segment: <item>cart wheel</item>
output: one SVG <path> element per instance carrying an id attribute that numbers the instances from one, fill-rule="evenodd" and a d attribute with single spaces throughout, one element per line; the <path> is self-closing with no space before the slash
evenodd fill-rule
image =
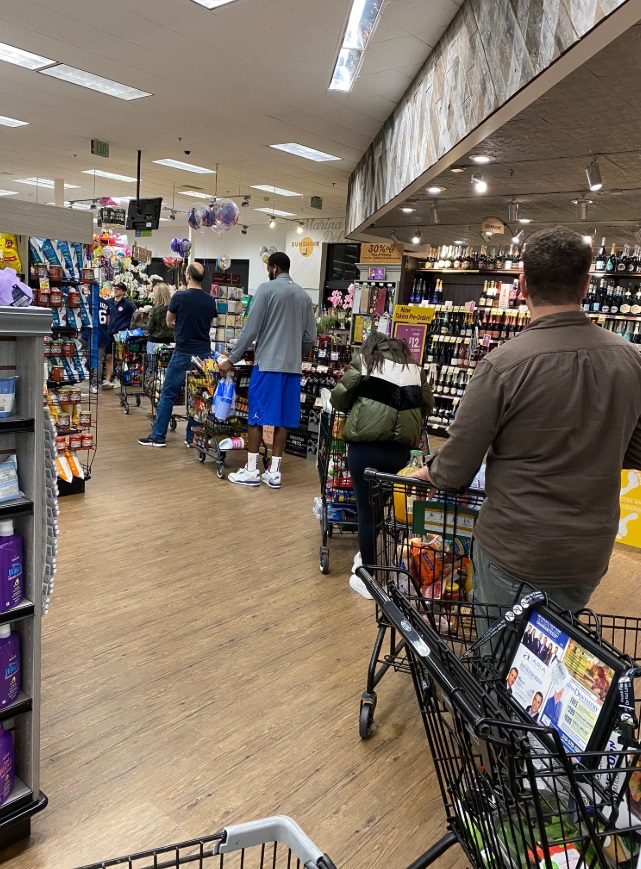
<path id="1" fill-rule="evenodd" d="M 320 572 L 323 574 L 329 574 L 329 550 L 321 548 L 320 555 Z"/>
<path id="2" fill-rule="evenodd" d="M 122 404 L 124 411 L 125 414 L 129 414 L 129 410 L 130 410 L 128 403 L 126 401 Z"/>
<path id="3" fill-rule="evenodd" d="M 333 535 L 333 525 L 329 523 L 328 522 L 327 529 L 327 536 L 331 538 Z"/>
<path id="4" fill-rule="evenodd" d="M 136 395 L 136 406 L 139 407 L 140 407 L 141 403 L 141 397 L 138 395 Z"/>
<path id="5" fill-rule="evenodd" d="M 365 693 L 361 701 L 359 720 L 359 736 L 363 739 L 367 739 L 372 735 L 372 731 L 374 720 L 374 713 L 376 706 L 376 695 Z"/>
<path id="6" fill-rule="evenodd" d="M 218 465 L 217 470 L 217 477 L 221 480 L 225 478 L 225 466 L 223 465 Z"/>
<path id="7" fill-rule="evenodd" d="M 175 417 L 171 417 L 170 421 L 169 426 L 172 431 L 175 431 L 177 427 L 177 421 Z"/>
<path id="8" fill-rule="evenodd" d="M 124 407 L 125 403 L 125 400 L 122 394 L 118 396 L 120 397 L 119 398 L 120 406 L 123 407 Z"/>
<path id="9" fill-rule="evenodd" d="M 199 454 L 198 459 L 200 463 L 204 463 L 206 459 L 206 454 L 203 452 L 199 452 Z"/>

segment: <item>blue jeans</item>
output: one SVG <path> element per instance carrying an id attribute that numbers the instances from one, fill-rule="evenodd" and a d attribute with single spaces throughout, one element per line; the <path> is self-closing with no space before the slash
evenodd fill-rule
<path id="1" fill-rule="evenodd" d="M 155 440 L 165 441 L 170 419 L 173 413 L 175 403 L 179 395 L 181 388 L 185 382 L 185 374 L 192 369 L 191 359 L 193 354 L 177 352 L 175 349 L 165 372 L 165 377 L 157 409 L 156 419 L 150 436 Z"/>

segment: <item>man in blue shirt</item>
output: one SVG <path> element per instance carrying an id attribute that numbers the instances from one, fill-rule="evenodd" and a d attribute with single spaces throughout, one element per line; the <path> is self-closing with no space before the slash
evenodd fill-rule
<path id="1" fill-rule="evenodd" d="M 102 384 L 103 389 L 112 388 L 116 385 L 112 381 L 113 369 L 113 344 L 114 336 L 119 332 L 129 329 L 132 317 L 136 310 L 132 302 L 126 298 L 127 289 L 125 283 L 116 283 L 113 288 L 113 297 L 107 301 L 108 307 L 108 322 L 107 327 L 109 339 L 105 349 L 105 379 Z"/>
<path id="2" fill-rule="evenodd" d="M 211 355 L 210 327 L 217 314 L 216 301 L 202 287 L 204 268 L 200 263 L 193 263 L 186 268 L 187 290 L 175 292 L 170 301 L 166 317 L 167 325 L 174 328 L 175 348 L 167 369 L 157 409 L 157 416 L 150 436 L 138 440 L 142 446 L 166 447 L 166 436 L 173 409 L 188 371 L 192 368 L 191 358 L 195 355 L 203 358 Z"/>
<path id="3" fill-rule="evenodd" d="M 555 693 L 555 694 L 549 697 L 544 708 L 542 722 L 543 724 L 558 728 L 562 709 L 563 687 L 560 687 Z"/>

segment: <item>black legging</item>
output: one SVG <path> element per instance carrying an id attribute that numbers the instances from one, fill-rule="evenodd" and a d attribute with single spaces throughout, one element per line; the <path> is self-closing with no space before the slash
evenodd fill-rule
<path id="1" fill-rule="evenodd" d="M 389 441 L 379 442 L 352 442 L 348 444 L 347 464 L 352 478 L 358 513 L 358 539 L 363 565 L 376 565 L 376 542 L 374 510 L 370 500 L 370 485 L 363 475 L 366 468 L 373 468 L 381 472 L 395 474 L 409 462 L 410 450 L 408 446 Z"/>

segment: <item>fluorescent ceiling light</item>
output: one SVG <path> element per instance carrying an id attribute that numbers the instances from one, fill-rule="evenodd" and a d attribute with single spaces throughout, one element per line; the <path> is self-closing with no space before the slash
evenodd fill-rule
<path id="1" fill-rule="evenodd" d="M 520 224 L 528 224 L 532 222 L 533 221 L 529 218 L 521 218 L 523 217 L 517 219 Z"/>
<path id="2" fill-rule="evenodd" d="M 18 183 L 52 189 L 54 188 L 54 181 L 49 179 L 36 178 L 15 179 L 15 183 Z M 64 189 L 79 189 L 79 185 L 68 184 L 64 183 Z"/>
<path id="3" fill-rule="evenodd" d="M 257 208 L 253 209 L 259 212 L 263 212 L 272 215 L 280 217 L 293 217 L 296 215 L 293 213 L 279 210 L 271 208 Z"/>
<path id="4" fill-rule="evenodd" d="M 171 159 L 152 160 L 153 163 L 198 174 L 216 174 L 215 170 L 213 170 L 188 163 Z"/>
<path id="5" fill-rule="evenodd" d="M 472 154 L 469 159 L 473 162 L 477 164 L 487 164 L 494 161 L 495 157 L 485 154 Z"/>
<path id="6" fill-rule="evenodd" d="M 209 200 L 213 200 L 216 198 L 214 195 L 196 191 L 178 191 L 180 196 L 181 195 L 194 198 L 206 199 Z"/>
<path id="7" fill-rule="evenodd" d="M 122 175 L 101 170 L 82 170 L 82 174 L 87 174 L 92 176 L 130 183 L 135 183 L 137 179 L 134 177 Z"/>
<path id="8" fill-rule="evenodd" d="M 82 70 L 65 64 L 58 64 L 48 68 L 39 70 L 40 73 L 123 100 L 127 101 L 152 96 L 152 94 Z"/>
<path id="9" fill-rule="evenodd" d="M 446 188 L 445 187 L 434 185 L 436 186 L 431 186 L 426 188 L 426 192 L 431 195 L 437 195 L 443 192 Z"/>
<path id="10" fill-rule="evenodd" d="M 342 44 L 328 90 L 347 92 L 351 90 L 358 74 L 367 45 L 375 29 L 383 4 L 383 0 L 353 0 L 351 9 Z"/>
<path id="11" fill-rule="evenodd" d="M 4 196 L 17 195 L 17 191 L 10 191 L 2 189 L 0 189 L 0 196 Z"/>
<path id="12" fill-rule="evenodd" d="M 57 62 L 47 58 L 15 47 L 4 43 L 0 43 L 0 60 L 32 70 L 37 70 L 55 63 Z"/>
<path id="13" fill-rule="evenodd" d="M 26 122 L 4 116 L 0 116 L 0 124 L 9 127 L 18 127 L 22 126 L 29 125 L 29 122 Z"/>
<path id="14" fill-rule="evenodd" d="M 406 206 L 401 208 L 401 211 L 406 214 L 412 213 L 415 211 L 414 207 Z"/>
<path id="15" fill-rule="evenodd" d="M 296 143 L 287 143 L 283 144 L 270 145 L 270 147 L 282 151 L 317 162 L 322 162 L 335 160 L 339 160 L 342 158 Z"/>
<path id="16" fill-rule="evenodd" d="M 226 5 L 230 3 L 235 2 L 235 0 L 192 0 L 199 5 L 200 5 L 209 10 L 217 8 Z"/>
<path id="17" fill-rule="evenodd" d="M 287 197 L 292 197 L 301 196 L 302 194 L 295 192 L 276 187 L 265 185 L 250 185 L 253 189 L 257 189 L 263 191 L 272 193 L 276 195 Z"/>

